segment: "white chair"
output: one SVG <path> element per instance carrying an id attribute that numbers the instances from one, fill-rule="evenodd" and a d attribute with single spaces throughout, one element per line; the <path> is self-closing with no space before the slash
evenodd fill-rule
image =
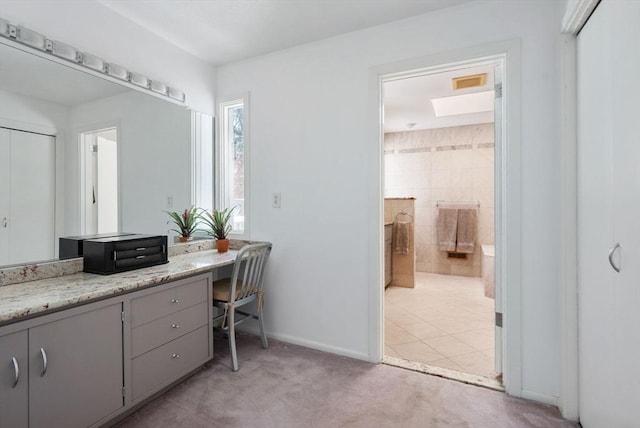
<path id="1" fill-rule="evenodd" d="M 263 348 L 267 348 L 268 344 L 264 329 L 263 318 L 263 282 L 264 268 L 272 247 L 271 242 L 245 245 L 238 253 L 236 257 L 231 278 L 214 281 L 213 286 L 213 305 L 223 310 L 223 313 L 213 318 L 214 323 L 221 322 L 220 328 L 228 333 L 232 367 L 233 371 L 237 371 L 238 367 L 235 337 L 235 326 L 247 319 L 258 319 Z M 237 310 L 238 307 L 246 305 L 256 300 L 257 314 L 250 313 Z M 235 318 L 240 315 L 239 319 Z"/>

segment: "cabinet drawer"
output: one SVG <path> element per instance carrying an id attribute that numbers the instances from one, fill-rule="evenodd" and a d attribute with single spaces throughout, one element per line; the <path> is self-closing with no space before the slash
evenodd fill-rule
<path id="1" fill-rule="evenodd" d="M 140 297 L 132 300 L 131 305 L 132 326 L 136 327 L 146 323 L 195 305 L 202 302 L 208 302 L 208 288 L 210 285 L 206 275 L 187 280 L 180 285 L 161 291 Z"/>
<path id="2" fill-rule="evenodd" d="M 203 302 L 194 306 L 166 316 L 132 329 L 132 356 L 136 357 L 161 345 L 175 339 L 200 327 L 208 325 L 208 302 Z"/>
<path id="3" fill-rule="evenodd" d="M 212 335 L 207 325 L 137 357 L 132 360 L 132 390 L 133 400 L 137 399 L 151 393 L 184 375 L 210 359 L 208 345 Z"/>

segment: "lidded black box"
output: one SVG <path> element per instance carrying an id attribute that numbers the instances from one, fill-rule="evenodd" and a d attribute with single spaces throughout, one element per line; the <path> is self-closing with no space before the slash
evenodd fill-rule
<path id="1" fill-rule="evenodd" d="M 167 263 L 168 259 L 166 235 L 146 235 L 137 234 L 133 235 L 119 236 L 85 240 L 83 245 L 84 259 L 84 272 L 102 274 L 110 274 Z"/>

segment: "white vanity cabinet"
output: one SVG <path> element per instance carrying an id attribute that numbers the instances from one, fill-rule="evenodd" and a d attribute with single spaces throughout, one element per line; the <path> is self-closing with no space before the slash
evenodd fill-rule
<path id="1" fill-rule="evenodd" d="M 0 394 L 0 427 L 87 427 L 99 422 L 120 410 L 124 406 L 122 388 L 122 302 L 92 304 L 12 325 L 10 329 L 29 327 L 0 337 L 0 356 L 2 363 Z"/>
<path id="2" fill-rule="evenodd" d="M 212 273 L 206 273 L 158 285 L 0 327 L 0 428 L 39 428 L 48 427 L 80 428 L 106 426 L 111 420 L 128 412 L 213 358 L 213 338 L 211 332 L 211 295 Z"/>

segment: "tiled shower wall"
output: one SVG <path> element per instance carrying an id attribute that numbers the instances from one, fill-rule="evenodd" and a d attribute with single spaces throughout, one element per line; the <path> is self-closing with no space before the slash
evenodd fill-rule
<path id="1" fill-rule="evenodd" d="M 385 197 L 415 197 L 415 223 L 416 271 L 467 276 L 481 276 L 481 244 L 494 244 L 494 136 L 493 123 L 484 124 L 416 131 L 389 133 L 385 134 L 384 146 L 385 172 Z M 446 252 L 438 251 L 435 225 L 436 215 L 436 204 L 438 200 L 453 201 L 476 200 L 480 202 L 475 253 L 465 259 L 449 259 Z"/>

